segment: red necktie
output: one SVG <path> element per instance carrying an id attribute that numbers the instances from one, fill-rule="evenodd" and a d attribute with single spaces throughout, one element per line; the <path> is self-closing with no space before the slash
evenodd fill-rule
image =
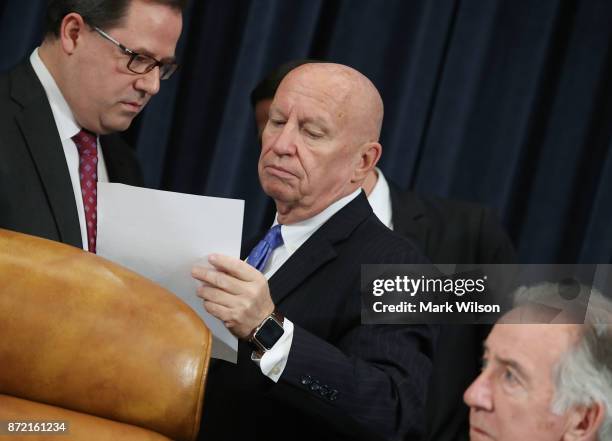
<path id="1" fill-rule="evenodd" d="M 97 136 L 85 130 L 82 130 L 72 138 L 77 147 L 79 155 L 79 173 L 87 230 L 89 251 L 95 254 L 96 250 L 97 214 L 97 166 L 98 162 L 97 151 Z"/>

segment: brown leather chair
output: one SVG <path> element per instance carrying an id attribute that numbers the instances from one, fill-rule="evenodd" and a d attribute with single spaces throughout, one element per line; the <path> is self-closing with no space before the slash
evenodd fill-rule
<path id="1" fill-rule="evenodd" d="M 54 433 L 22 435 L 26 440 L 168 440 L 193 440 L 197 437 L 211 347 L 211 334 L 197 315 L 174 295 L 149 280 L 95 255 L 67 245 L 0 229 L 0 421 L 67 421 L 68 436 L 60 436 Z M 17 440 L 21 435 L 6 435 L 6 427 L 0 427 L 0 439 Z"/>

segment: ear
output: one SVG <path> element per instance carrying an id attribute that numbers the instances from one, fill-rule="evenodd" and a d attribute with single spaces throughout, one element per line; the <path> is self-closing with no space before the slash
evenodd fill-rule
<path id="1" fill-rule="evenodd" d="M 376 142 L 370 142 L 363 145 L 360 149 L 360 155 L 358 164 L 354 171 L 352 182 L 362 182 L 370 171 L 375 167 L 381 156 L 382 152 L 382 147 L 380 143 Z"/>
<path id="2" fill-rule="evenodd" d="M 60 26 L 60 33 L 59 38 L 63 49 L 66 54 L 71 55 L 76 49 L 81 42 L 83 37 L 82 37 L 87 27 L 81 15 L 73 12 L 66 15 L 63 19 Z"/>
<path id="3" fill-rule="evenodd" d="M 568 427 L 563 437 L 563 441 L 594 441 L 598 439 L 597 433 L 603 422 L 605 417 L 605 410 L 602 403 L 596 402 L 587 407 L 585 406 L 579 406 L 569 411 L 570 413 L 568 420 Z"/>

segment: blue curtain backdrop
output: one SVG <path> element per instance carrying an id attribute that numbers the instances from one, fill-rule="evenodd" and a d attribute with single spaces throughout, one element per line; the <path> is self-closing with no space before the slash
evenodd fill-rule
<path id="1" fill-rule="evenodd" d="M 248 94 L 261 77 L 279 64 L 295 58 L 319 58 L 351 65 L 369 76 L 380 89 L 387 109 L 383 133 L 383 170 L 398 185 L 433 194 L 476 201 L 494 207 L 512 235 L 522 261 L 535 263 L 554 262 L 610 262 L 612 258 L 612 86 L 612 25 L 612 1 L 603 0 L 193 0 L 186 14 L 185 28 L 178 52 L 183 66 L 175 78 L 163 84 L 162 90 L 125 136 L 136 146 L 150 187 L 200 194 L 247 199 L 246 236 L 260 230 L 267 200 L 258 187 L 256 168 L 258 148 Z M 5 70 L 25 58 L 39 42 L 45 0 L 0 0 L 0 70 Z"/>

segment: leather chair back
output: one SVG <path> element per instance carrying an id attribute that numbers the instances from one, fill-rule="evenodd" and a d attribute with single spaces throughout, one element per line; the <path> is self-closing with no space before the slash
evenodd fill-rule
<path id="1" fill-rule="evenodd" d="M 67 415 L 84 414 L 99 425 L 108 420 L 111 436 L 105 439 L 158 439 L 195 440 L 198 432 L 211 347 L 211 335 L 202 321 L 190 308 L 171 293 L 147 279 L 91 253 L 66 245 L 0 229 L 0 395 L 0 420 L 15 416 L 15 409 L 21 407 L 21 413 L 27 413 L 28 402 L 41 413 L 46 407 Z M 136 426 L 152 433 L 149 438 L 123 437 L 121 431 L 113 432 L 111 427 L 118 422 L 118 427 Z M 70 431 L 88 430 L 73 425 Z"/>

